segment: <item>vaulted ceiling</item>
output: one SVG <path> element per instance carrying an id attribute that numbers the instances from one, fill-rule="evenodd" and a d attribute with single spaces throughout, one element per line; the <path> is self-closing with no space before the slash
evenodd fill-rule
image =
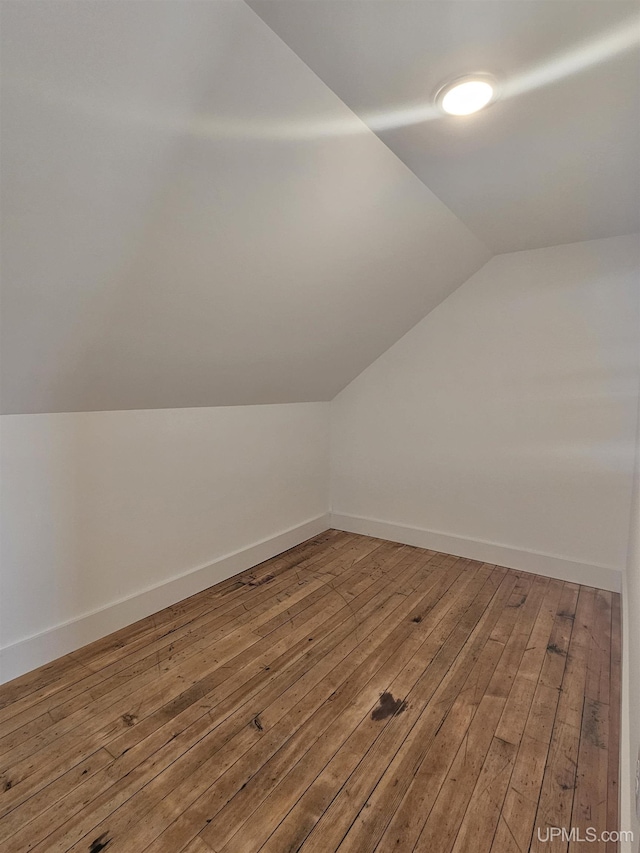
<path id="1" fill-rule="evenodd" d="M 513 2 L 434 3 L 256 0 L 253 11 L 243 0 L 88 2 L 4 0 L 3 11 L 2 216 L 3 220 L 2 409 L 7 413 L 223 405 L 329 399 L 498 251 L 633 231 L 638 225 L 634 61 L 629 3 Z M 579 43 L 596 45 L 601 38 L 599 58 L 568 74 L 499 102 L 485 112 L 461 121 L 429 115 L 432 88 L 443 78 L 484 66 L 509 78 Z"/>
<path id="2" fill-rule="evenodd" d="M 499 253 L 631 233 L 640 230 L 640 8 L 635 0 L 434 0 L 389 0 L 369 3 L 362 0 L 248 0 L 251 6 L 321 78 L 493 252 Z M 481 70 L 497 76 L 502 96 L 488 110 L 463 118 L 442 116 L 434 107 L 433 95 L 441 85 L 464 74 Z"/>

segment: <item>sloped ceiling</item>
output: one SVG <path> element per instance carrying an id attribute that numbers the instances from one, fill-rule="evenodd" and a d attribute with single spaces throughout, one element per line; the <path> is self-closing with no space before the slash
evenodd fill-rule
<path id="1" fill-rule="evenodd" d="M 36 2 L 3 2 L 3 231 L 4 235 L 2 400 L 4 413 L 202 406 L 328 400 L 489 258 L 488 250 L 243 2 Z"/>
<path id="2" fill-rule="evenodd" d="M 622 16 L 599 7 L 627 7 L 627 3 L 592 3 L 556 19 L 489 11 L 501 3 L 307 2 L 296 4 L 253 2 L 259 15 L 241 0 L 89 2 L 5 0 L 2 5 L 2 177 L 3 259 L 1 404 L 5 413 L 203 406 L 328 400 L 499 250 L 629 231 L 638 172 L 629 158 L 635 139 L 625 108 L 633 85 L 617 65 L 629 61 L 629 49 L 601 61 L 609 76 L 594 78 L 603 127 L 577 123 L 563 93 L 535 108 L 543 89 L 495 105 L 469 123 L 447 124 L 445 118 L 405 127 L 416 162 L 365 114 L 429 95 L 433 78 L 461 72 L 464 53 L 475 41 L 499 47 L 500 68 L 508 72 L 618 22 Z M 441 18 L 407 19 L 417 31 L 413 40 L 404 19 L 412 9 L 439 9 Z M 458 44 L 449 18 L 455 6 L 459 21 L 470 20 Z M 479 46 L 468 61 L 489 64 Z M 523 131 L 529 109 L 540 126 Z M 380 32 L 387 27 L 390 47 L 380 49 Z M 609 89 L 623 80 L 625 95 Z M 361 112 L 379 137 L 349 107 Z M 541 2 L 546 9 L 570 4 Z M 563 157 L 552 159 L 558 143 Z"/>
<path id="3" fill-rule="evenodd" d="M 498 253 L 631 233 L 640 230 L 640 11 L 636 0 L 383 0 L 371 3 L 366 0 L 247 0 L 258 13 L 480 239 Z M 442 84 L 475 70 L 496 74 L 503 95 L 489 110 L 463 118 L 437 115 L 432 96 Z"/>

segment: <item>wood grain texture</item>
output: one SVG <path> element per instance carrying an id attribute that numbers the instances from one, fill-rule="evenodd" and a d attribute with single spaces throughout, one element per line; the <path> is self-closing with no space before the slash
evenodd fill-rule
<path id="1" fill-rule="evenodd" d="M 617 830 L 620 697 L 620 606 L 616 594 L 355 534 L 328 531 L 287 552 L 0 688 L 0 848 L 11 853 L 89 853 L 101 850 L 158 853 L 354 853 L 579 851 L 584 844 L 563 840 L 541 844 L 537 834 L 555 826 Z M 595 843 L 588 849 L 614 851 L 617 845 Z"/>

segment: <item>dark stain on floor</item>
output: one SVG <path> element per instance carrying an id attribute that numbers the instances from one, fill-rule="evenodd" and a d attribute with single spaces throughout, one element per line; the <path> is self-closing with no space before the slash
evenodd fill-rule
<path id="1" fill-rule="evenodd" d="M 99 853 L 103 850 L 110 844 L 111 840 L 108 836 L 108 832 L 105 832 L 91 842 L 89 849 L 89 853 Z"/>
<path id="2" fill-rule="evenodd" d="M 558 645 L 554 643 L 551 643 L 547 645 L 547 651 L 548 651 L 555 654 L 563 656 L 565 653 Z"/>
<path id="3" fill-rule="evenodd" d="M 418 616 L 413 617 L 411 621 L 418 624 L 422 622 L 422 618 L 424 618 L 420 615 L 416 615 Z"/>
<path id="4" fill-rule="evenodd" d="M 126 713 L 122 715 L 122 719 L 126 726 L 131 727 L 136 723 L 137 719 L 136 715 L 130 713 Z"/>
<path id="5" fill-rule="evenodd" d="M 573 613 L 562 610 L 563 611 L 558 611 L 557 616 L 560 618 L 564 618 L 568 619 L 572 621 L 575 619 L 575 614 Z"/>
<path id="6" fill-rule="evenodd" d="M 380 696 L 379 703 L 372 712 L 371 717 L 374 720 L 382 720 L 402 713 L 406 710 L 407 704 L 405 700 L 395 699 L 390 692 L 383 692 Z"/>

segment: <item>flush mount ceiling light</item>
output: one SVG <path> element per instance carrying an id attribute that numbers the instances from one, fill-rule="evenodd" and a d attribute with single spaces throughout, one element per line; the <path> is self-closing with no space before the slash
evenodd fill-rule
<path id="1" fill-rule="evenodd" d="M 486 74 L 470 74 L 455 80 L 441 88 L 436 95 L 436 103 L 441 110 L 452 115 L 467 115 L 477 112 L 496 99 L 497 86 L 494 78 Z"/>

